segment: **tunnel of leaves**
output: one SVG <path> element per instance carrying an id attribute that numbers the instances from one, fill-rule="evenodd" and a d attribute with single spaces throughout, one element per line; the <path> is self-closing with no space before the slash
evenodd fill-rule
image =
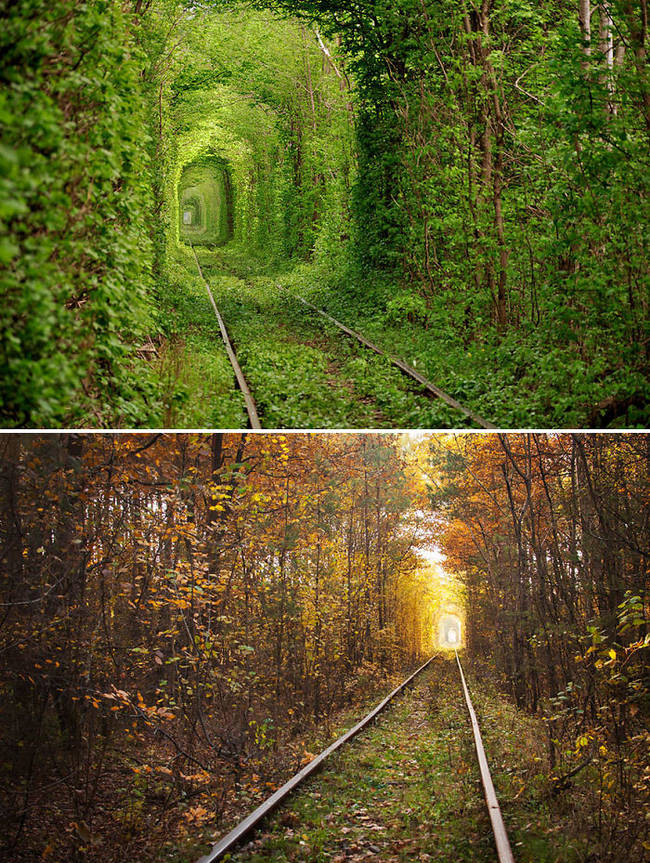
<path id="1" fill-rule="evenodd" d="M 0 109 L 5 125 L 0 242 L 3 341 L 0 409 L 5 425 L 160 425 L 166 367 L 146 362 L 153 339 L 188 339 L 197 321 L 167 321 L 193 260 L 180 225 L 179 192 L 196 160 L 215 159 L 214 199 L 231 195 L 205 241 L 239 259 L 239 271 L 302 272 L 330 312 L 381 338 L 386 348 L 414 362 L 439 384 L 503 427 L 647 426 L 648 155 L 650 107 L 644 4 L 582 1 L 588 15 L 556 2 L 498 0 L 477 10 L 450 0 L 342 3 L 331 0 L 267 0 L 249 5 L 161 0 L 83 4 L 31 0 L 3 11 Z M 189 201 L 188 219 L 208 213 L 200 195 Z"/>
<path id="2" fill-rule="evenodd" d="M 208 246 L 226 244 L 233 236 L 233 197 L 230 173 L 227 165 L 217 157 L 211 156 L 194 162 L 183 169 L 178 188 L 179 224 L 180 239 L 191 244 L 198 243 Z"/>
<path id="3" fill-rule="evenodd" d="M 261 11 L 235 9 L 211 14 L 186 23 L 183 32 L 186 57 L 165 88 L 161 121 L 167 164 L 161 202 L 167 226 L 162 269 L 171 278 L 176 264 L 188 264 L 187 239 L 206 246 L 221 246 L 231 241 L 244 257 L 286 267 L 286 263 L 310 258 L 333 224 L 344 231 L 346 198 L 340 187 L 350 185 L 352 127 L 348 103 L 349 95 L 309 28 L 294 20 L 281 20 Z M 184 220 L 199 218 L 199 223 Z"/>
<path id="4" fill-rule="evenodd" d="M 520 861 L 642 860 L 648 837 L 648 626 L 647 543 L 649 435 L 469 434 L 411 436 L 375 434 L 149 434 L 6 435 L 0 450 L 0 555 L 7 577 L 0 580 L 0 657 L 0 810 L 3 814 L 2 860 L 82 861 L 91 849 L 102 861 L 192 861 L 266 796 L 355 721 L 435 649 L 438 633 L 448 637 L 460 619 L 466 667 L 501 800 L 508 800 L 508 827 L 517 825 Z M 407 727 L 369 764 L 355 746 L 356 777 L 345 791 L 355 798 L 372 785 L 378 814 L 389 804 L 405 811 L 404 769 L 417 773 L 427 786 L 418 807 L 432 831 L 431 859 L 493 861 L 488 828 L 451 849 L 439 845 L 458 809 L 483 810 L 475 775 L 468 773 L 466 790 L 440 813 L 439 785 L 430 760 L 403 762 L 406 740 L 422 739 L 422 724 L 410 715 Z M 449 746 L 458 735 L 473 749 L 461 707 L 450 710 L 438 731 L 445 776 L 462 774 Z M 444 717 L 445 665 L 453 673 L 453 655 L 433 664 L 429 716 Z M 315 820 L 282 822 L 297 843 L 315 825 L 323 838 L 348 838 L 321 814 Z M 335 860 L 335 855 L 304 853 L 286 856 L 244 852 L 247 860 Z M 531 754 L 513 732 L 524 725 L 537 737 Z M 489 695 L 496 685 L 512 700 L 509 708 Z M 510 755 L 495 748 L 505 735 L 513 737 Z M 430 559 L 433 546 L 445 555 L 444 570 Z M 379 838 L 357 823 L 370 842 Z M 412 835 L 413 820 L 399 820 Z M 340 761 L 325 772 L 337 777 Z"/>

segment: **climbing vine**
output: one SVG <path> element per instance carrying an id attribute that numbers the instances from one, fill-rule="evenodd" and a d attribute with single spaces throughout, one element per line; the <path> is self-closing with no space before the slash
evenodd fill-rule
<path id="1" fill-rule="evenodd" d="M 3 299 L 0 311 L 0 415 L 4 425 L 30 426 L 139 424 L 151 417 L 156 394 L 133 353 L 149 324 L 151 185 L 147 168 L 148 109 L 140 79 L 146 61 L 137 38 L 141 20 L 134 10 L 114 1 L 48 4 L 41 0 L 20 3 L 20 14 L 5 9 L 0 36 L 0 113 L 4 129 L 0 158 L 3 168 L 0 183 L 0 289 Z"/>
<path id="2" fill-rule="evenodd" d="M 483 4 L 406 0 L 351 4 L 322 0 L 258 0 L 254 3 L 89 0 L 82 3 L 28 1 L 3 13 L 0 109 L 3 121 L 0 249 L 2 290 L 0 411 L 7 425 L 144 425 L 157 422 L 177 391 L 163 393 L 164 365 L 148 362 L 167 339 L 186 340 L 200 324 L 174 318 L 178 295 L 191 281 L 192 257 L 180 227 L 179 190 L 194 163 L 221 164 L 226 229 L 206 247 L 221 272 L 298 273 L 328 309 L 375 336 L 495 422 L 510 426 L 643 426 L 647 424 L 648 150 L 650 90 L 644 5 L 615 0 L 582 0 L 580 5 L 492 0 Z"/>

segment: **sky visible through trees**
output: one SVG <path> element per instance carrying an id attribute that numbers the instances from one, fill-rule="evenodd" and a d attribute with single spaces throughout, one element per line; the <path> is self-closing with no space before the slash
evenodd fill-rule
<path id="1" fill-rule="evenodd" d="M 525 805 L 550 815 L 548 831 L 539 826 L 545 854 L 598 855 L 601 860 L 631 859 L 647 842 L 646 822 L 640 816 L 647 793 L 647 676 L 648 436 L 599 435 L 158 434 L 3 436 L 0 489 L 2 728 L 0 794 L 4 831 L 2 856 L 11 860 L 196 859 L 199 852 L 329 740 L 348 712 L 356 716 L 408 670 L 439 648 L 441 630 L 449 614 L 462 619 L 462 647 L 473 659 L 472 686 L 495 687 L 539 724 L 537 761 L 521 789 L 537 796 Z M 558 837 L 552 827 L 572 800 L 574 824 Z M 537 859 L 532 845 L 521 859 Z M 496 693 L 485 709 L 497 711 Z"/>

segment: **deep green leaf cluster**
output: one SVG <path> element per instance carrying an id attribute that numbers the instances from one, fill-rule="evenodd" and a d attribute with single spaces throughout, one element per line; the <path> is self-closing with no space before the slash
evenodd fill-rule
<path id="1" fill-rule="evenodd" d="M 0 312 L 0 415 L 3 426 L 108 425 L 139 425 L 150 415 L 152 394 L 141 371 L 135 375 L 133 350 L 147 326 L 151 260 L 150 240 L 151 186 L 146 162 L 148 110 L 142 79 L 144 60 L 136 39 L 137 21 L 120 3 L 111 1 L 46 3 L 42 0 L 29 0 L 4 12 L 0 37 L 0 118 L 2 125 L 0 197 L 0 290 L 3 300 Z"/>
<path id="2" fill-rule="evenodd" d="M 650 84 L 643 7 L 621 0 L 591 3 L 591 39 L 581 31 L 576 7 L 556 2 L 498 0 L 479 6 L 445 0 L 331 2 L 327 0 L 256 0 L 252 3 L 172 0 L 89 0 L 85 2 L 28 0 L 4 11 L 1 68 L 0 288 L 2 292 L 0 412 L 6 425 L 144 425 L 158 422 L 173 397 L 166 389 L 170 370 L 137 358 L 139 345 L 182 343 L 187 333 L 173 331 L 179 272 L 195 270 L 190 238 L 213 250 L 226 245 L 247 271 L 284 273 L 308 262 L 318 302 L 426 372 L 435 382 L 497 423 L 509 426 L 642 426 L 648 423 L 648 356 Z M 406 409 L 397 425 L 423 425 L 436 418 Z M 210 219 L 207 231 L 183 228 L 183 219 Z"/>

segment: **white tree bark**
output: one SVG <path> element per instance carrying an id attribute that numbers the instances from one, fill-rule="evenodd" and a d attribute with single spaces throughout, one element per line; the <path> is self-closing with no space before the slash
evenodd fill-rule
<path id="1" fill-rule="evenodd" d="M 599 29 L 600 49 L 605 59 L 607 67 L 610 71 L 613 67 L 614 63 L 613 30 L 613 24 L 611 14 L 611 8 L 608 0 L 603 0 L 599 8 Z"/>
<path id="2" fill-rule="evenodd" d="M 579 21 L 583 42 L 583 51 L 587 59 L 591 54 L 591 15 L 590 0 L 579 0 L 579 8 L 578 13 Z"/>

